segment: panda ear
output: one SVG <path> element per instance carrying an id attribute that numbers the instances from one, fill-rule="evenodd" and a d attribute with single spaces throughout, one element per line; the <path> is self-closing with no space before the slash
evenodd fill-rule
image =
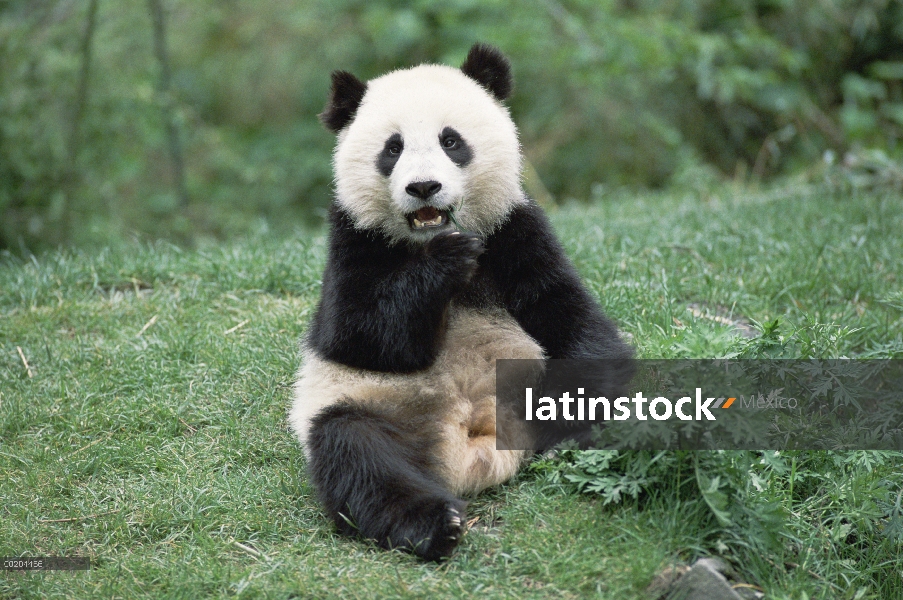
<path id="1" fill-rule="evenodd" d="M 329 99 L 323 111 L 319 116 L 322 123 L 332 132 L 337 133 L 347 125 L 353 118 L 367 90 L 367 85 L 352 74 L 346 71 L 335 71 L 331 73 L 332 85 Z"/>
<path id="2" fill-rule="evenodd" d="M 461 68 L 462 72 L 479 83 L 490 92 L 499 100 L 504 100 L 510 96 L 513 86 L 513 81 L 510 64 L 506 57 L 496 48 L 486 44 L 476 43 L 471 48 Z"/>

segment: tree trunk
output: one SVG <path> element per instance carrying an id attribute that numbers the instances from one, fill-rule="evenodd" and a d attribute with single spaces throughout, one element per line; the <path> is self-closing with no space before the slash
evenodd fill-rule
<path id="1" fill-rule="evenodd" d="M 171 80 L 169 56 L 167 51 L 165 18 L 162 0 L 148 0 L 148 6 L 153 22 L 154 52 L 160 68 L 160 75 L 158 91 L 166 124 L 169 149 L 172 163 L 174 184 L 179 205 L 183 207 L 188 204 L 189 199 L 185 182 L 185 171 L 183 153 L 174 111 L 174 101 L 171 89 Z"/>
<path id="2" fill-rule="evenodd" d="M 80 48 L 81 64 L 78 78 L 76 94 L 67 143 L 66 161 L 62 183 L 63 199 L 62 220 L 63 238 L 68 241 L 72 231 L 73 211 L 72 202 L 79 178 L 77 172 L 77 159 L 81 144 L 81 128 L 86 109 L 92 60 L 93 42 L 99 0 L 89 0 L 88 11 Z"/>

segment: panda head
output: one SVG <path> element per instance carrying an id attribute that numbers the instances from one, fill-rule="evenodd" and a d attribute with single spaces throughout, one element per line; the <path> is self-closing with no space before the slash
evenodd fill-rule
<path id="1" fill-rule="evenodd" d="M 513 84 L 508 60 L 494 47 L 474 44 L 460 69 L 436 65 L 424 65 L 392 72 L 365 83 L 343 70 L 332 74 L 331 98 L 320 118 L 327 127 L 338 134 L 334 163 L 337 202 L 351 217 L 358 229 L 379 230 L 393 242 L 423 243 L 440 232 L 457 227 L 487 236 L 503 221 L 514 205 L 525 201 L 520 185 L 521 157 L 516 127 L 502 101 L 509 96 Z"/>

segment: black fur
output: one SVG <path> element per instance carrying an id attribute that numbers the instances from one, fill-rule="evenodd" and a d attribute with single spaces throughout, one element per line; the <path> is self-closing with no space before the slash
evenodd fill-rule
<path id="1" fill-rule="evenodd" d="M 632 348 L 620 340 L 616 325 L 604 315 L 595 300 L 586 289 L 557 239 L 545 215 L 537 205 L 531 204 L 514 209 L 505 224 L 487 240 L 487 250 L 481 258 L 501 303 L 528 334 L 540 343 L 548 357 L 554 359 L 598 359 L 589 364 L 582 362 L 556 365 L 548 370 L 540 386 L 539 395 L 557 398 L 575 381 L 579 381 L 596 396 L 615 397 L 623 396 L 634 371 Z M 572 439 L 586 447 L 592 442 L 592 422 L 558 422 L 538 424 L 532 433 L 534 452 L 543 452 L 565 439 Z"/>
<path id="2" fill-rule="evenodd" d="M 330 406 L 319 413 L 312 421 L 309 438 L 309 471 L 323 505 L 342 533 L 349 535 L 357 534 L 376 541 L 381 547 L 408 550 L 428 560 L 439 560 L 451 554 L 464 532 L 466 503 L 449 493 L 435 477 L 435 433 L 431 432 L 429 422 L 413 422 L 383 414 L 376 408 L 348 401 Z"/>
<path id="3" fill-rule="evenodd" d="M 337 133 L 350 123 L 362 101 L 367 89 L 367 85 L 352 74 L 346 71 L 334 71 L 331 75 L 332 83 L 330 97 L 324 110 L 319 116 L 322 123 L 332 132 Z"/>
<path id="4" fill-rule="evenodd" d="M 439 234 L 420 249 L 414 250 L 403 244 L 390 246 L 387 239 L 379 233 L 355 230 L 351 218 L 335 207 L 331 215 L 332 226 L 328 261 L 324 274 L 320 304 L 309 331 L 309 341 L 322 357 L 354 367 L 385 372 L 410 372 L 427 368 L 436 357 L 444 330 L 446 309 L 454 293 L 465 286 L 477 268 L 477 258 L 483 249 L 479 237 L 469 234 Z"/>
<path id="5" fill-rule="evenodd" d="M 310 328 L 309 341 L 321 356 L 353 367 L 390 372 L 409 372 L 427 368 L 436 357 L 444 332 L 444 314 L 452 297 L 457 294 L 461 303 L 475 307 L 494 305 L 505 307 L 527 333 L 541 345 L 549 358 L 629 358 L 632 349 L 620 341 L 615 324 L 606 318 L 580 280 L 540 208 L 532 203 L 514 209 L 505 223 L 483 243 L 475 234 L 440 234 L 419 250 L 404 244 L 391 245 L 381 233 L 356 230 L 350 218 L 338 208 L 333 208 L 329 258 L 324 275 L 321 302 Z"/>
<path id="6" fill-rule="evenodd" d="M 404 146 L 402 137 L 399 133 L 395 133 L 387 139 L 382 150 L 377 158 L 377 170 L 385 177 L 389 177 L 391 174 L 403 151 Z"/>
<path id="7" fill-rule="evenodd" d="M 460 134 L 454 129 L 450 127 L 445 127 L 440 134 L 440 145 L 445 153 L 454 163 L 460 167 L 465 167 L 473 160 L 473 151 Z"/>
<path id="8" fill-rule="evenodd" d="M 615 324 L 604 316 L 597 303 L 586 289 L 557 239 L 545 213 L 533 202 L 513 209 L 507 221 L 486 241 L 486 251 L 479 265 L 487 270 L 504 306 L 518 322 L 544 349 L 550 359 L 565 359 L 623 358 L 632 354 L 631 348 L 620 341 Z"/>
<path id="9" fill-rule="evenodd" d="M 508 98 L 513 90 L 513 80 L 510 63 L 504 55 L 497 49 L 491 45 L 477 43 L 472 46 L 461 68 L 462 72 L 482 85 L 500 101 Z"/>

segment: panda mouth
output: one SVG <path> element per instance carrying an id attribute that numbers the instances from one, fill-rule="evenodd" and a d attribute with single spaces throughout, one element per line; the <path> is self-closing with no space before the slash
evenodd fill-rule
<path id="1" fill-rule="evenodd" d="M 408 214 L 407 217 L 410 227 L 416 230 L 441 227 L 447 223 L 448 219 L 448 212 L 440 210 L 434 207 L 428 206 Z"/>

